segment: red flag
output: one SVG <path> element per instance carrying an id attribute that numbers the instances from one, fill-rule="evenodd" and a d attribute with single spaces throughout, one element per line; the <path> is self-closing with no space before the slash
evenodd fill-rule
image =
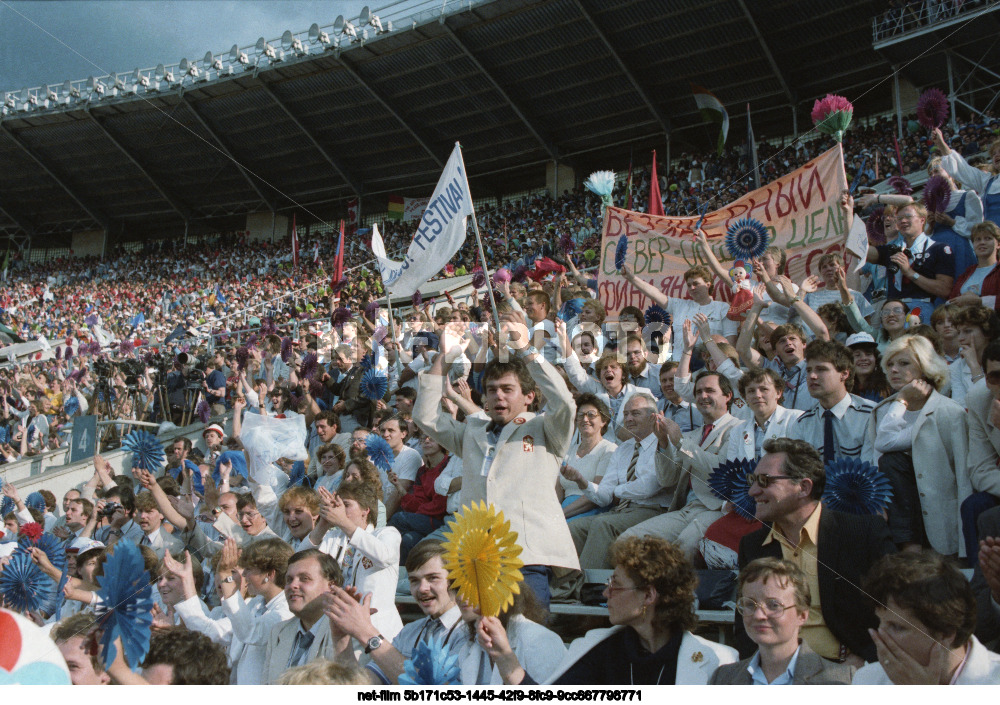
<path id="1" fill-rule="evenodd" d="M 665 215 L 663 208 L 658 180 L 656 164 L 656 151 L 653 149 L 653 154 L 651 178 L 649 204 L 647 210 L 647 214 L 663 216 Z"/>
<path id="2" fill-rule="evenodd" d="M 344 221 L 340 220 L 340 235 L 334 260 L 333 273 L 333 282 L 339 282 L 343 277 L 344 251 Z"/>
<path id="3" fill-rule="evenodd" d="M 292 247 L 293 261 L 293 265 L 296 269 L 299 264 L 299 247 L 296 224 L 295 214 L 293 213 Z"/>

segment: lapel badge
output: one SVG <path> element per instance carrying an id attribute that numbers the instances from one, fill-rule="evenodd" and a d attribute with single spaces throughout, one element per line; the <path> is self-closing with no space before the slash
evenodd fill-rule
<path id="1" fill-rule="evenodd" d="M 696 663 L 700 663 L 704 660 L 704 656 L 702 652 L 697 651 L 692 654 L 692 662 Z"/>
<path id="2" fill-rule="evenodd" d="M 527 421 L 523 418 L 519 417 L 513 420 L 513 424 L 519 425 L 523 424 Z"/>
<path id="3" fill-rule="evenodd" d="M 533 437 L 529 435 L 524 436 L 522 443 L 523 452 L 533 452 Z"/>
<path id="4" fill-rule="evenodd" d="M 361 562 L 363 567 L 367 570 L 370 570 L 374 565 L 372 560 L 366 556 L 367 557 L 363 557 Z"/>

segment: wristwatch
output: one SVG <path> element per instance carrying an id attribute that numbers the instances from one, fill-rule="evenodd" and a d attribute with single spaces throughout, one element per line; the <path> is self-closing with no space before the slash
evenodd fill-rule
<path id="1" fill-rule="evenodd" d="M 539 351 L 536 347 L 532 345 L 522 349 L 521 354 L 521 358 L 526 357 L 532 355 L 538 355 Z"/>
<path id="2" fill-rule="evenodd" d="M 230 584 L 235 582 L 235 578 L 231 575 L 227 577 L 220 580 L 221 584 L 222 583 Z"/>
<path id="3" fill-rule="evenodd" d="M 915 282 L 920 279 L 920 274 L 914 270 L 910 279 Z"/>
<path id="4" fill-rule="evenodd" d="M 364 651 L 365 654 L 369 654 L 378 649 L 381 645 L 385 638 L 380 634 L 375 636 L 374 636 L 367 641 L 365 650 Z"/>

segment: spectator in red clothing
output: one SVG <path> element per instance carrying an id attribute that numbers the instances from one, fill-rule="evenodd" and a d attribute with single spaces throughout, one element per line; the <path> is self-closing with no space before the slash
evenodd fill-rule
<path id="1" fill-rule="evenodd" d="M 438 494 L 435 490 L 435 482 L 450 462 L 461 462 L 445 453 L 445 449 L 428 436 L 424 436 L 421 442 L 421 446 L 424 463 L 420 468 L 410 490 L 400 501 L 399 510 L 393 513 L 387 524 L 396 528 L 402 536 L 400 548 L 400 563 L 405 564 L 409 550 L 422 539 L 442 526 L 447 504 L 447 495 Z"/>
<path id="2" fill-rule="evenodd" d="M 972 227 L 971 238 L 974 251 L 977 257 L 977 263 L 971 266 L 956 279 L 950 298 L 951 303 L 967 306 L 982 305 L 996 310 L 997 298 L 1000 293 L 1000 267 L 998 267 L 998 249 L 1000 249 L 1000 227 L 990 221 L 985 221 Z"/>

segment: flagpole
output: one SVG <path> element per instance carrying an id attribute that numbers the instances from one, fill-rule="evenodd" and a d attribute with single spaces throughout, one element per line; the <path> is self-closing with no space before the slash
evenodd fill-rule
<path id="1" fill-rule="evenodd" d="M 462 151 L 460 143 L 456 143 L 459 148 L 459 155 L 461 162 L 463 175 L 466 181 L 466 191 L 469 195 L 474 229 L 477 241 L 478 249 L 486 278 L 486 285 L 493 313 L 498 339 L 499 342 L 500 328 L 500 324 L 499 317 L 493 290 L 491 277 L 482 242 L 474 205 L 471 204 L 471 188 L 468 181 L 468 176 L 464 161 L 464 155 Z"/>

